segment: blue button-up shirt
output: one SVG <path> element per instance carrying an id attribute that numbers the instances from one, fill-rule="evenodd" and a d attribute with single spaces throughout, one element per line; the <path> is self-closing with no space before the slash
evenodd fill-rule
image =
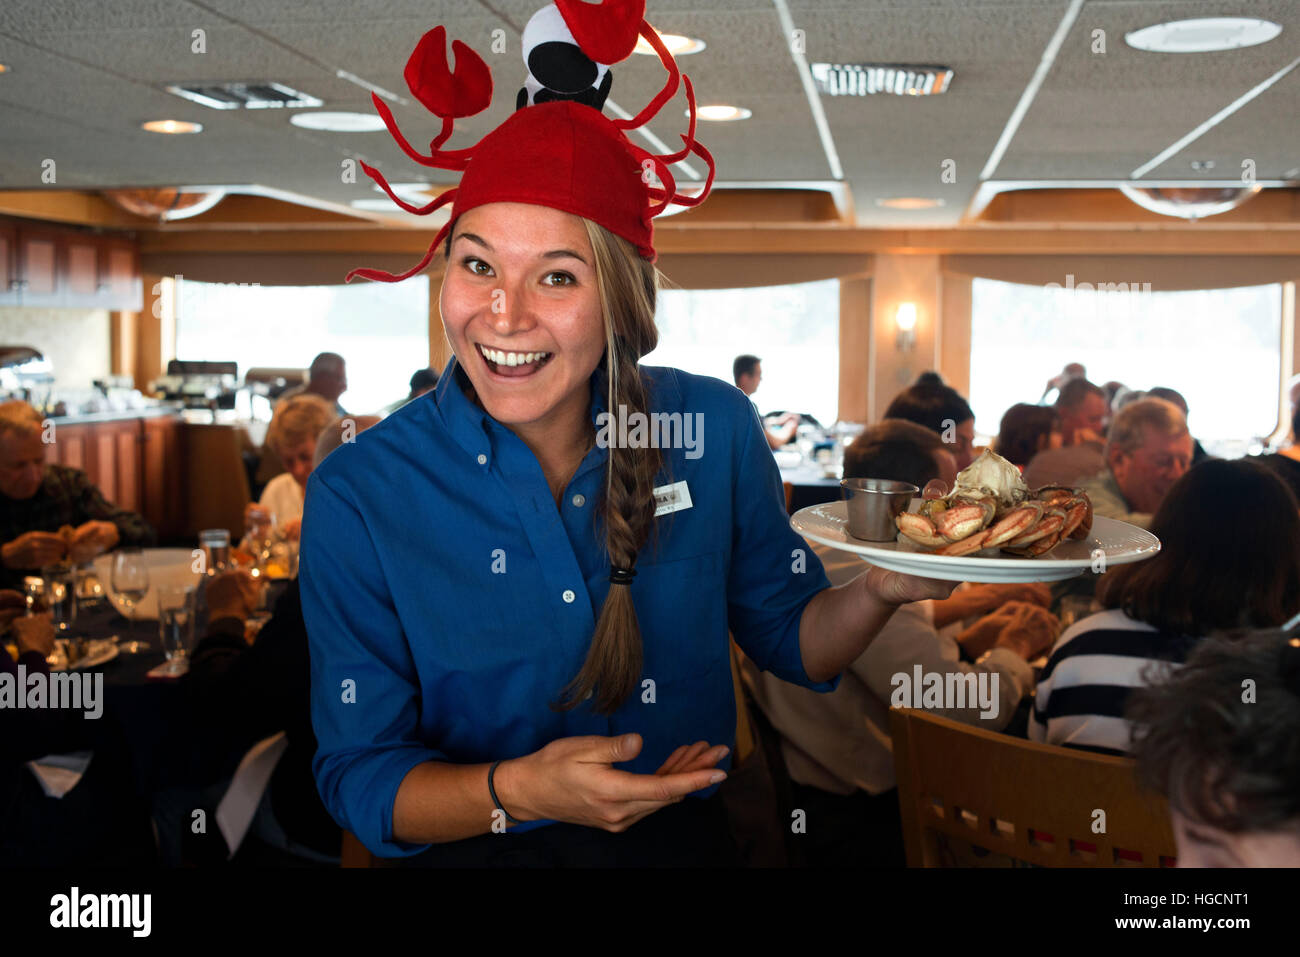
<path id="1" fill-rule="evenodd" d="M 641 734 L 644 748 L 620 769 L 652 774 L 677 746 L 701 740 L 734 746 L 736 707 L 729 661 L 728 628 L 756 666 L 814 690 L 832 690 L 840 679 L 815 684 L 804 671 L 798 638 L 801 613 L 812 596 L 830 586 L 820 561 L 788 525 L 779 473 L 752 408 L 743 393 L 718 379 L 646 366 L 651 411 L 700 415 L 696 448 L 666 448 L 656 487 L 685 481 L 692 507 L 660 516 L 657 548 L 653 533 L 639 555 L 631 588 L 643 641 L 644 663 L 638 690 L 611 716 L 594 715 L 588 703 L 561 713 L 549 707 L 582 666 L 608 589 L 610 564 L 597 518 L 608 450 L 599 443 L 588 452 L 557 506 L 538 461 L 523 441 L 472 402 L 462 390 L 468 379 L 454 361 L 434 392 L 413 401 L 335 451 L 314 471 L 308 484 L 301 547 L 301 591 L 311 650 L 312 718 L 319 745 L 313 766 L 322 799 L 336 820 L 380 856 L 410 856 L 428 847 L 393 840 L 392 807 L 403 776 L 422 762 L 481 763 L 526 755 L 563 736 Z M 593 374 L 590 412 L 596 425 L 606 402 Z"/>

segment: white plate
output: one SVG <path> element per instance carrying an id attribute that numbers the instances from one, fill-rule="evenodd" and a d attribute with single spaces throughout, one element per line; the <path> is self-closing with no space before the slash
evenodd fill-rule
<path id="1" fill-rule="evenodd" d="M 91 642 L 93 651 L 69 667 L 64 659 L 59 665 L 51 665 L 51 671 L 79 670 L 98 666 L 119 657 L 120 648 L 107 639 Z"/>
<path id="2" fill-rule="evenodd" d="M 201 576 L 194 569 L 194 550 L 181 548 L 156 548 L 142 550 L 149 574 L 149 589 L 135 612 L 137 620 L 155 620 L 159 617 L 158 608 L 158 590 L 160 586 L 197 585 Z M 113 591 L 111 574 L 114 552 L 109 552 L 95 559 L 95 572 L 101 583 L 106 596 L 123 616 L 130 617 L 129 606 Z"/>
<path id="3" fill-rule="evenodd" d="M 847 532 L 847 504 L 841 501 L 801 509 L 790 518 L 792 527 L 808 539 L 838 549 L 856 554 L 867 562 L 889 570 L 936 579 L 992 583 L 1041 582 L 1064 580 L 1091 570 L 1095 564 L 1104 568 L 1143 560 L 1156 554 L 1161 547 L 1158 539 L 1147 531 L 1121 521 L 1095 516 L 1090 534 L 1086 539 L 1063 542 L 1041 557 L 1025 558 L 1002 554 L 995 557 L 971 556 L 945 556 L 928 553 L 910 541 L 872 543 L 853 538 Z"/>

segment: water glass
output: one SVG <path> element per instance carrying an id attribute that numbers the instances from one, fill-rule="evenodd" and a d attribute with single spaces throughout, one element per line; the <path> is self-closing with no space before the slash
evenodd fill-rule
<path id="1" fill-rule="evenodd" d="M 72 566 L 62 565 L 42 569 L 41 573 L 44 580 L 44 600 L 59 637 L 66 637 L 75 623 L 77 608 L 76 574 Z"/>
<path id="2" fill-rule="evenodd" d="M 230 559 L 230 534 L 228 529 L 206 529 L 199 532 L 199 544 L 204 553 L 206 574 L 215 575 L 229 567 Z"/>
<path id="3" fill-rule="evenodd" d="M 175 660 L 187 657 L 193 641 L 194 610 L 195 604 L 194 598 L 195 590 L 193 586 L 163 586 L 158 589 L 160 643 L 167 660 Z"/>

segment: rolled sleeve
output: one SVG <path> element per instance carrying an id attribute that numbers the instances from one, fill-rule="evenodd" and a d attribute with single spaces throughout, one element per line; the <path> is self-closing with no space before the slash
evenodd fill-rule
<path id="1" fill-rule="evenodd" d="M 802 613 L 813 597 L 830 586 L 821 559 L 790 526 L 780 475 L 757 418 L 739 391 L 731 420 L 737 435 L 738 456 L 733 472 L 731 564 L 727 588 L 729 625 L 738 644 L 759 669 L 769 671 L 787 681 L 821 692 L 834 691 L 841 678 L 837 675 L 828 681 L 814 682 L 804 669 L 799 636 Z"/>
<path id="2" fill-rule="evenodd" d="M 331 488 L 319 474 L 313 474 L 308 487 L 302 539 L 300 578 L 303 609 L 310 645 L 312 722 L 319 745 L 312 766 L 322 800 L 334 819 L 378 856 L 395 857 L 413 855 L 428 847 L 393 840 L 393 804 L 402 780 L 413 767 L 428 761 L 445 760 L 445 754 L 424 744 L 419 735 L 420 689 L 416 668 L 369 530 L 349 498 Z"/>

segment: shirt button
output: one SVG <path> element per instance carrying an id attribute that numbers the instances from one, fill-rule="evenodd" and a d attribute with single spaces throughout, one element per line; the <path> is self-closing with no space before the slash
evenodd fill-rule
<path id="1" fill-rule="evenodd" d="M 480 453 L 477 457 L 478 464 L 483 465 L 487 465 L 487 458 L 486 454 Z"/>
<path id="2" fill-rule="evenodd" d="M 574 591 L 567 589 L 562 593 L 563 602 L 570 603 L 574 602 L 576 597 Z"/>
<path id="3" fill-rule="evenodd" d="M 586 498 L 581 494 L 575 494 L 572 498 L 572 504 L 576 507 L 581 507 L 585 505 Z"/>

